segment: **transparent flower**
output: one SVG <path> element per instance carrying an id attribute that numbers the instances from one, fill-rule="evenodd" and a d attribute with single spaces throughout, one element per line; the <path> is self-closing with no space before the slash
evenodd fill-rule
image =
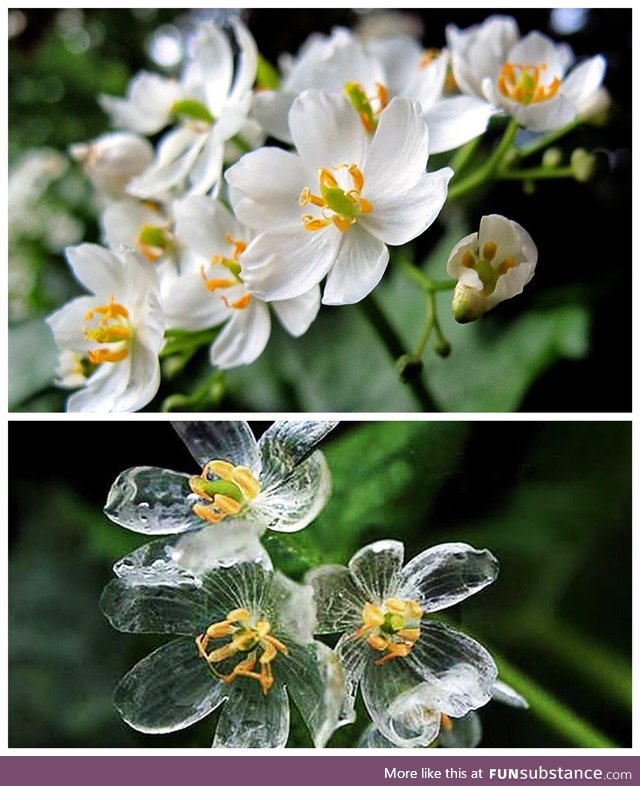
<path id="1" fill-rule="evenodd" d="M 450 24 L 445 32 L 451 53 L 453 73 L 457 84 L 464 93 L 484 98 L 493 106 L 516 118 L 520 125 L 531 130 L 544 132 L 557 129 L 573 121 L 600 86 L 606 69 L 606 60 L 601 54 L 588 59 L 572 69 L 575 59 L 573 51 L 566 43 L 558 45 L 536 30 L 521 39 L 516 21 L 510 17 L 492 16 L 480 25 L 462 31 Z"/>
<path id="2" fill-rule="evenodd" d="M 252 36 L 239 20 L 233 19 L 231 24 L 239 50 L 237 68 L 229 40 L 223 31 L 212 23 L 201 24 L 193 44 L 192 57 L 178 81 L 145 72 L 139 74 L 131 81 L 126 99 L 107 96 L 101 96 L 101 105 L 111 116 L 114 126 L 152 135 L 169 125 L 176 125 L 160 141 L 155 160 L 147 170 L 129 184 L 129 193 L 144 198 L 166 199 L 187 187 L 188 193 L 206 193 L 216 185 L 222 170 L 226 144 L 247 125 L 257 65 L 257 52 Z"/>
<path id="3" fill-rule="evenodd" d="M 431 713 L 440 715 L 438 736 L 426 747 L 461 748 L 474 748 L 479 745 L 482 737 L 482 726 L 478 712 L 472 711 L 459 718 L 451 718 L 434 708 Z M 504 682 L 497 680 L 494 684 L 492 691 L 492 699 L 516 708 L 525 709 L 529 706 L 524 698 Z M 369 748 L 398 748 L 380 732 L 372 723 L 365 731 L 359 741 L 358 747 Z"/>
<path id="4" fill-rule="evenodd" d="M 383 540 L 364 547 L 353 556 L 348 566 L 322 566 L 311 571 L 306 578 L 314 590 L 318 612 L 317 634 L 343 633 L 335 649 L 345 668 L 349 698 L 343 713 L 350 718 L 356 691 L 359 684 L 365 704 L 377 729 L 394 744 L 403 747 L 426 746 L 438 736 L 443 716 L 459 718 L 489 702 L 497 675 L 496 667 L 489 653 L 477 642 L 440 622 L 430 620 L 426 615 L 448 608 L 477 592 L 495 580 L 499 566 L 490 552 L 476 550 L 465 544 L 453 543 L 436 546 L 421 553 L 403 567 L 404 547 L 399 541 Z"/>
<path id="5" fill-rule="evenodd" d="M 93 294 L 78 297 L 51 315 L 47 320 L 61 351 L 81 354 L 90 374 L 83 389 L 73 394 L 67 401 L 67 411 L 86 412 L 121 412 L 136 411 L 152 400 L 159 386 L 160 374 L 158 355 L 164 339 L 164 318 L 159 299 L 157 277 L 152 267 L 135 252 L 125 249 L 116 254 L 95 244 L 83 244 L 67 249 L 67 257 L 75 278 Z"/>
<path id="6" fill-rule="evenodd" d="M 517 223 L 499 215 L 482 216 L 479 232 L 470 234 L 457 243 L 450 253 L 447 264 L 447 273 L 458 281 L 454 291 L 452 308 L 455 320 L 462 323 L 474 321 L 503 301 L 520 294 L 534 275 L 538 254 L 536 246 L 527 231 Z"/>
<path id="7" fill-rule="evenodd" d="M 346 97 L 309 90 L 295 100 L 289 116 L 290 127 L 299 155 L 268 147 L 248 154 L 226 172 L 235 213 L 243 223 L 260 232 L 243 256 L 242 276 L 248 291 L 265 300 L 284 300 L 302 295 L 328 275 L 322 302 L 333 306 L 359 302 L 378 284 L 388 264 L 389 254 L 386 244 L 400 245 L 418 236 L 435 220 L 445 201 L 452 170 L 447 168 L 431 173 L 425 173 L 428 156 L 428 129 L 417 102 L 395 97 L 381 113 L 373 137 L 364 128 L 358 113 Z"/>
<path id="8" fill-rule="evenodd" d="M 339 661 L 328 647 L 313 640 L 314 608 L 311 590 L 296 584 L 278 572 L 267 571 L 254 563 L 244 563 L 211 571 L 197 578 L 186 573 L 168 578 L 161 575 L 141 582 L 130 578 L 116 578 L 103 590 L 101 609 L 115 628 L 124 632 L 174 634 L 180 637 L 154 651 L 124 676 L 115 689 L 114 704 L 124 720 L 137 731 L 156 734 L 177 731 L 200 721 L 222 705 L 212 746 L 230 748 L 281 748 L 286 744 L 289 730 L 289 699 L 295 703 L 317 747 L 323 747 L 338 724 L 339 711 L 344 697 L 344 682 Z"/>
<path id="9" fill-rule="evenodd" d="M 112 520 L 125 528 L 151 535 L 187 534 L 170 542 L 169 553 L 159 554 L 144 547 L 128 564 L 150 565 L 156 560 L 179 564 L 197 572 L 218 564 L 233 564 L 246 553 L 268 565 L 268 561 L 259 545 L 259 538 L 266 529 L 283 532 L 296 532 L 315 519 L 326 503 L 330 492 L 330 474 L 323 454 L 314 448 L 336 426 L 335 421 L 280 421 L 272 424 L 257 442 L 245 421 L 194 422 L 180 421 L 172 424 L 202 469 L 195 475 L 151 467 L 138 467 L 121 472 L 110 491 L 104 513 Z"/>
<path id="10" fill-rule="evenodd" d="M 188 261 L 183 261 L 181 273 L 163 290 L 163 303 L 169 327 L 191 330 L 201 330 L 224 323 L 224 327 L 211 345 L 210 358 L 212 365 L 222 368 L 230 368 L 254 362 L 267 345 L 271 329 L 271 319 L 268 305 L 248 292 L 242 280 L 242 268 L 245 250 L 249 247 L 254 233 L 242 225 L 220 202 L 204 196 L 192 196 L 175 203 L 176 233 L 191 255 Z M 298 297 L 272 303 L 274 311 L 286 330 L 295 337 L 303 334 L 317 315 L 321 303 L 318 285 Z"/>

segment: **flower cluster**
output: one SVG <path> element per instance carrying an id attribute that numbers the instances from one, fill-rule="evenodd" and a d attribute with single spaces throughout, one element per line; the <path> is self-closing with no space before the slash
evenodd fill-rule
<path id="1" fill-rule="evenodd" d="M 253 363 L 264 350 L 270 337 L 272 312 L 294 338 L 307 332 L 322 305 L 349 305 L 361 301 L 379 284 L 389 264 L 389 247 L 405 245 L 424 233 L 436 220 L 447 200 L 492 177 L 506 164 L 517 127 L 548 134 L 575 123 L 593 103 L 606 69 L 601 55 L 575 66 L 572 50 L 535 32 L 521 38 L 514 19 L 496 16 L 469 30 L 447 28 L 447 48 L 426 50 L 409 34 L 370 38 L 340 27 L 327 36 L 313 36 L 264 83 L 256 44 L 245 25 L 235 16 L 226 28 L 207 21 L 197 30 L 180 73 L 171 78 L 144 71 L 132 78 L 125 97 L 102 96 L 99 101 L 116 130 L 70 150 L 96 189 L 104 247 L 87 244 L 67 249 L 73 275 L 93 294 L 75 300 L 48 318 L 60 350 L 59 385 L 82 388 L 68 399 L 69 411 L 137 411 L 153 400 L 161 380 L 160 356 L 173 334 L 210 332 L 210 364 L 220 370 Z M 452 303 L 456 320 L 472 322 L 503 299 L 517 295 L 533 274 L 537 253 L 529 236 L 516 223 L 500 216 L 487 216 L 480 229 L 480 244 L 465 237 L 452 253 L 447 270 L 458 282 Z M 429 156 L 476 144 L 492 120 L 511 117 L 502 145 L 465 180 L 460 180 L 461 158 L 454 154 L 445 167 L 428 172 Z M 447 281 L 431 291 L 446 291 Z"/>
<path id="2" fill-rule="evenodd" d="M 404 546 L 399 541 L 383 540 L 364 547 L 353 556 L 348 566 L 328 565 L 312 568 L 301 585 L 276 570 L 259 537 L 268 529 L 289 533 L 303 528 L 316 518 L 329 498 L 330 478 L 325 459 L 316 447 L 335 422 L 275 422 L 257 442 L 245 422 L 178 422 L 174 427 L 203 469 L 193 476 L 149 467 L 132 468 L 117 477 L 104 510 L 111 520 L 129 529 L 154 535 L 172 535 L 147 544 L 113 566 L 116 576 L 104 590 L 100 606 L 114 628 L 125 632 L 167 634 L 177 637 L 138 663 L 117 685 L 113 701 L 122 717 L 131 727 L 146 733 L 166 733 L 190 726 L 221 706 L 213 743 L 214 747 L 284 747 L 289 733 L 289 700 L 296 704 L 315 746 L 324 746 L 338 726 L 353 722 L 358 687 L 374 726 L 363 746 L 427 746 L 457 728 L 459 741 L 476 717 L 472 713 L 500 693 L 509 696 L 490 654 L 480 643 L 431 616 L 482 590 L 496 579 L 499 565 L 491 553 L 458 542 L 434 546 L 404 564 Z M 342 634 L 333 650 L 314 636 Z"/>

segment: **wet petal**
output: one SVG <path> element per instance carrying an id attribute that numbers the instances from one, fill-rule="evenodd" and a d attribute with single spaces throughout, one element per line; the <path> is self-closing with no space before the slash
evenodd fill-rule
<path id="1" fill-rule="evenodd" d="M 345 701 L 340 716 L 340 723 L 351 723 L 356 719 L 355 706 L 356 694 L 370 654 L 369 649 L 361 639 L 355 639 L 354 634 L 350 631 L 340 638 L 335 648 L 335 652 L 343 666 L 345 683 Z"/>
<path id="2" fill-rule="evenodd" d="M 189 475 L 153 467 L 137 467 L 122 472 L 111 487 L 104 512 L 115 523 L 134 531 L 152 535 L 176 533 L 202 526 L 204 522 L 191 512 L 195 499 L 188 484 Z"/>
<path id="3" fill-rule="evenodd" d="M 317 609 L 317 622 L 316 633 L 320 635 L 347 631 L 354 634 L 362 624 L 362 611 L 367 599 L 355 586 L 346 567 L 337 565 L 323 565 L 309 571 L 305 577 L 305 581 L 314 589 L 314 597 Z"/>
<path id="4" fill-rule="evenodd" d="M 501 680 L 497 680 L 493 685 L 492 694 L 492 698 L 495 700 L 512 707 L 522 709 L 527 709 L 529 705 L 526 699 L 522 696 L 510 686 Z"/>
<path id="5" fill-rule="evenodd" d="M 443 725 L 438 740 L 439 744 L 445 748 L 474 748 L 478 746 L 481 740 L 482 734 L 482 729 L 480 719 L 477 713 L 472 711 L 463 717 L 452 720 L 451 729 L 446 729 Z"/>
<path id="6" fill-rule="evenodd" d="M 318 445 L 337 425 L 338 421 L 322 420 L 324 421 L 276 421 L 265 431 L 258 443 L 258 447 L 262 461 L 261 483 L 265 486 L 282 482 L 304 461 L 308 458 Z"/>
<path id="7" fill-rule="evenodd" d="M 198 655 L 194 640 L 189 638 L 172 642 L 161 647 L 136 665 L 118 684 L 114 693 L 114 704 L 123 719 L 136 730 L 147 733 L 166 733 L 185 728 L 200 720 L 213 711 L 223 700 L 223 683 L 215 679 L 204 662 Z"/>
<path id="8" fill-rule="evenodd" d="M 197 421 L 176 421 L 172 424 L 191 454 L 201 467 L 212 460 L 224 460 L 236 465 L 246 466 L 256 472 L 260 472 L 260 459 L 258 453 L 256 441 L 246 421 L 215 421 L 211 422 Z"/>
<path id="9" fill-rule="evenodd" d="M 287 741 L 289 729 L 289 703 L 284 687 L 276 684 L 264 696 L 255 680 L 239 677 L 225 691 L 228 698 L 219 717 L 213 742 L 213 748 L 283 748 Z"/>
<path id="10" fill-rule="evenodd" d="M 477 550 L 466 544 L 451 543 L 436 546 L 426 550 L 410 561 L 402 570 L 404 596 L 414 598 L 419 601 L 424 611 L 430 613 L 447 608 L 478 592 L 495 580 L 498 573 L 498 562 L 488 550 Z"/>
<path id="11" fill-rule="evenodd" d="M 360 549 L 350 560 L 349 566 L 355 585 L 361 590 L 368 601 L 374 603 L 381 603 L 386 599 L 393 596 L 399 585 L 401 578 L 401 570 L 404 557 L 404 546 L 401 542 L 392 540 L 381 540 Z"/>
<path id="12" fill-rule="evenodd" d="M 181 535 L 172 551 L 172 558 L 179 567 L 199 577 L 215 568 L 227 568 L 241 562 L 251 562 L 260 564 L 266 569 L 271 569 L 272 565 L 268 554 L 260 542 L 260 537 L 266 528 L 266 523 L 250 520 L 245 518 L 229 518 L 218 524 L 206 525 L 201 529 Z"/>
<path id="13" fill-rule="evenodd" d="M 374 724 L 370 724 L 365 730 L 363 734 L 359 739 L 357 747 L 362 748 L 395 748 L 399 747 L 395 745 L 380 732 Z"/>

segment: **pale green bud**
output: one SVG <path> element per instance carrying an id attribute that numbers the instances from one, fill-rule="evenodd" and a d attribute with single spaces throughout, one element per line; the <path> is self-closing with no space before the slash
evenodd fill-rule
<path id="1" fill-rule="evenodd" d="M 454 289 L 452 304 L 452 311 L 454 318 L 458 323 L 465 324 L 476 320 L 483 316 L 487 309 L 487 298 L 484 292 L 459 282 Z"/>

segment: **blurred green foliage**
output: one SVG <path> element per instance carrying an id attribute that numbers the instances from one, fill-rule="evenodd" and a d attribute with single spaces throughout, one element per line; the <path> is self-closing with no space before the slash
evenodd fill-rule
<path id="1" fill-rule="evenodd" d="M 328 442 L 325 449 L 335 488 L 329 505 L 305 531 L 290 535 L 267 535 L 266 544 L 277 566 L 298 578 L 318 562 L 346 562 L 356 548 L 381 537 L 403 539 L 408 558 L 437 542 L 462 541 L 494 551 L 502 567 L 497 583 L 450 611 L 449 617 L 506 658 L 554 699 L 621 747 L 631 745 L 631 623 L 630 426 L 625 423 L 433 423 L 400 421 L 349 425 Z M 47 464 L 38 464 L 38 492 L 34 495 L 28 465 L 12 458 L 9 640 L 10 745 L 40 747 L 209 746 L 214 729 L 211 719 L 175 735 L 147 736 L 130 731 L 119 719 L 109 700 L 117 679 L 162 641 L 161 637 L 125 635 L 113 631 L 99 613 L 98 600 L 114 561 L 143 543 L 145 539 L 109 523 L 99 510 L 112 479 L 98 450 L 86 472 L 95 480 L 88 487 L 81 473 L 48 480 Z M 564 718 L 558 729 L 534 705 L 527 713 L 493 703 L 481 710 L 485 747 L 563 747 L 581 743 L 570 735 Z M 128 465 L 126 443 L 154 464 L 154 441 L 138 444 L 136 424 L 95 424 L 93 441 L 117 445 L 121 469 Z M 158 446 L 177 458 L 167 464 L 189 471 L 188 457 L 167 424 L 155 424 Z M 353 747 L 366 719 L 362 713 L 357 724 L 341 729 L 329 744 Z M 67 424 L 38 424 L 42 444 L 56 444 Z M 20 444 L 25 424 L 12 424 L 13 455 L 33 451 Z M 306 733 L 294 716 L 290 745 L 310 745 Z M 96 478 L 104 489 L 96 495 Z"/>

